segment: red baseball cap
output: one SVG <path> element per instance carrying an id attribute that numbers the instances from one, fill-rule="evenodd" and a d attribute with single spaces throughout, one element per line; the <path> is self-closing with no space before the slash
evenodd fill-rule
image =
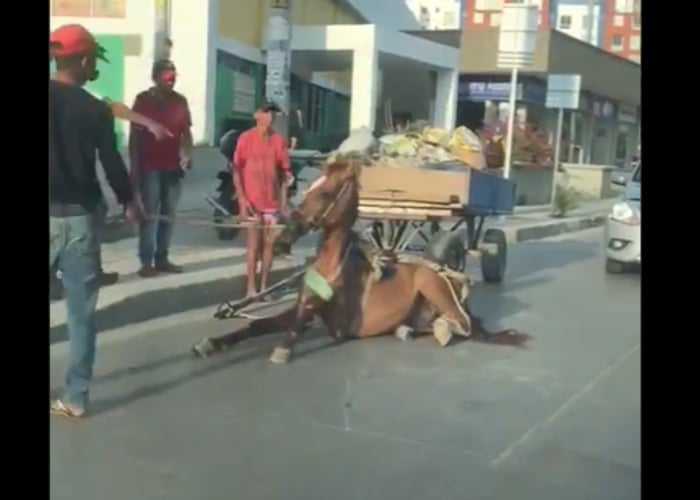
<path id="1" fill-rule="evenodd" d="M 106 50 L 99 44 L 91 33 L 81 25 L 77 24 L 70 24 L 59 27 L 50 34 L 50 51 L 53 56 L 58 57 L 94 53 L 98 59 L 108 62 L 106 55 Z"/>

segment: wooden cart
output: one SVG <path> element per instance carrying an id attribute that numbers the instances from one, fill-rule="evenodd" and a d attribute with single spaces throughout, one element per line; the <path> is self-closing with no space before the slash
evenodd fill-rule
<path id="1" fill-rule="evenodd" d="M 365 167 L 362 174 L 360 200 L 360 219 L 370 222 L 366 230 L 370 240 L 378 249 L 388 253 L 422 250 L 425 257 L 459 271 L 466 272 L 466 258 L 468 254 L 480 256 L 483 279 L 488 282 L 501 282 L 505 273 L 507 261 L 507 243 L 505 233 L 499 228 L 490 228 L 481 234 L 486 216 L 513 214 L 515 185 L 511 181 L 485 171 L 472 169 L 460 163 L 441 163 L 418 168 L 407 168 L 378 165 Z M 464 225 L 467 231 L 459 231 Z"/>

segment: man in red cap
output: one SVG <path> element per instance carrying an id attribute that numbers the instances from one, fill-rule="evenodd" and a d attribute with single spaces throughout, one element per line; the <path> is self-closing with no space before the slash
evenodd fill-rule
<path id="1" fill-rule="evenodd" d="M 253 218 L 257 222 L 264 225 L 275 224 L 281 211 L 286 203 L 286 187 L 293 179 L 287 147 L 283 136 L 273 131 L 271 127 L 275 113 L 280 111 L 279 107 L 273 102 L 266 101 L 259 105 L 254 114 L 255 126 L 240 135 L 233 158 L 233 183 L 238 196 L 240 216 Z M 250 228 L 247 234 L 247 296 L 256 294 L 256 271 L 259 254 L 262 253 L 260 290 L 265 290 L 272 266 L 274 241 L 277 235 L 277 230 Z M 279 186 L 280 170 L 288 181 Z"/>
<path id="2" fill-rule="evenodd" d="M 124 207 L 128 218 L 134 220 L 139 217 L 125 164 L 117 149 L 113 115 L 105 102 L 96 98 L 81 87 L 98 77 L 96 59 L 105 59 L 105 52 L 86 29 L 78 25 L 67 25 L 54 30 L 50 39 L 50 51 L 56 62 L 56 72 L 51 76 L 49 84 L 49 98 L 50 257 L 49 268 L 57 268 L 61 273 L 66 296 L 70 359 L 64 394 L 51 402 L 51 412 L 70 417 L 82 417 L 87 409 L 89 391 L 95 357 L 96 341 L 95 312 L 99 289 L 100 261 L 100 248 L 96 230 L 99 223 L 99 206 L 103 198 L 96 172 L 96 150 L 105 173 L 106 177 L 118 200 Z"/>
<path id="3" fill-rule="evenodd" d="M 139 192 L 146 215 L 163 216 L 163 219 L 148 218 L 141 223 L 139 234 L 139 257 L 141 264 L 138 274 L 144 278 L 152 277 L 160 273 L 181 273 L 183 268 L 170 262 L 168 254 L 173 232 L 173 222 L 182 187 L 182 180 L 185 170 L 190 168 L 192 145 L 190 110 L 186 98 L 174 90 L 176 71 L 172 62 L 168 60 L 155 61 L 152 71 L 154 86 L 138 95 L 133 106 L 133 110 L 165 126 L 174 136 L 160 141 L 132 127 L 129 140 L 132 181 Z"/>

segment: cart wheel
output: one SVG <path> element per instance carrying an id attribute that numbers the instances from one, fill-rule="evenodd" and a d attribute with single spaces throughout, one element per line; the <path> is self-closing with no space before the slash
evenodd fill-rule
<path id="1" fill-rule="evenodd" d="M 444 231 L 436 234 L 426 247 L 423 254 L 423 257 L 440 265 L 443 265 L 453 270 L 460 272 L 465 272 L 466 268 L 466 254 L 464 241 L 460 234 L 451 232 Z"/>
<path id="2" fill-rule="evenodd" d="M 494 283 L 500 283 L 503 279 L 506 270 L 507 254 L 507 243 L 505 233 L 499 229 L 491 228 L 485 232 L 482 245 L 481 264 L 482 274 L 484 281 Z"/>

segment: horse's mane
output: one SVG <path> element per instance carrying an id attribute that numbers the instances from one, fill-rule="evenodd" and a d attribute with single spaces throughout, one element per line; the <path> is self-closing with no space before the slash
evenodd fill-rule
<path id="1" fill-rule="evenodd" d="M 324 174 L 330 178 L 337 178 L 341 181 L 353 179 L 359 181 L 362 172 L 363 162 L 358 159 L 340 155 L 335 157 L 328 163 L 324 166 Z"/>

